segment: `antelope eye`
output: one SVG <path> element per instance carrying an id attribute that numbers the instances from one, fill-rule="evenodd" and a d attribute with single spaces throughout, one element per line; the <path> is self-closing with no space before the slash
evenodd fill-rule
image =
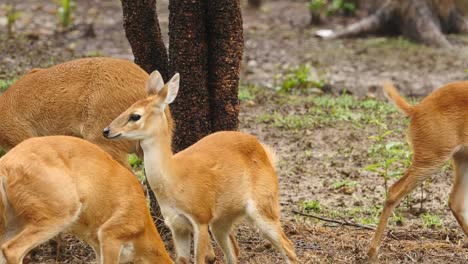
<path id="1" fill-rule="evenodd" d="M 141 115 L 137 114 L 131 114 L 129 120 L 134 121 L 138 121 L 141 117 Z"/>

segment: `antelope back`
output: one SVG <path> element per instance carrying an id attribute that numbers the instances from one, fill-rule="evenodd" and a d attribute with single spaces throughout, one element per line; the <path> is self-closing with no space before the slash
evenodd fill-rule
<path id="1" fill-rule="evenodd" d="M 0 98 L 0 124 L 0 146 L 9 149 L 29 137 L 51 135 L 69 135 L 83 138 L 99 145 L 115 156 L 117 152 L 129 152 L 134 144 L 124 141 L 116 142 L 103 140 L 101 131 L 105 126 L 122 112 L 135 102 L 146 97 L 145 85 L 148 80 L 148 74 L 132 62 L 124 60 L 109 58 L 87 58 L 75 60 L 44 69 L 34 69 L 10 87 Z"/>

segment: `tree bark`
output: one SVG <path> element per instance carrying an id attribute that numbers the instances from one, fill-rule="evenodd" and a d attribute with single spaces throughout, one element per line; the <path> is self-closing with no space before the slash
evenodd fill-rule
<path id="1" fill-rule="evenodd" d="M 370 33 L 395 31 L 412 40 L 418 42 L 441 47 L 450 47 L 451 45 L 443 33 L 468 33 L 468 22 L 463 16 L 457 7 L 455 0 L 386 0 L 375 13 L 349 26 L 344 29 L 327 36 L 327 38 L 336 38 L 354 36 Z M 319 37 L 321 32 L 318 32 Z"/>
<path id="2" fill-rule="evenodd" d="M 155 70 L 159 71 L 165 80 L 168 80 L 168 57 L 166 48 L 162 37 L 156 10 L 156 0 L 140 0 L 136 1 L 130 0 L 121 0 L 123 11 L 123 20 L 126 36 L 131 46 L 135 58 L 135 62 L 147 72 L 150 73 Z"/>
<path id="3" fill-rule="evenodd" d="M 171 0 L 169 4 L 169 33 L 170 43 L 169 47 L 170 67 L 171 74 L 179 71 L 181 78 L 179 92 L 177 98 L 171 106 L 171 112 L 176 122 L 175 136 L 173 142 L 173 147 L 176 152 L 186 148 L 211 132 L 210 113 L 210 97 L 207 85 L 208 63 L 208 51 L 205 10 L 205 1 L 195 0 Z"/>
<path id="4" fill-rule="evenodd" d="M 210 51 L 208 55 L 208 89 L 210 98 L 211 132 L 226 130 L 237 130 L 239 123 L 238 117 L 239 113 L 239 108 L 238 91 L 240 71 L 243 53 L 243 34 L 241 10 L 239 0 L 219 0 L 215 1 L 210 1 L 207 12 L 208 50 Z"/>

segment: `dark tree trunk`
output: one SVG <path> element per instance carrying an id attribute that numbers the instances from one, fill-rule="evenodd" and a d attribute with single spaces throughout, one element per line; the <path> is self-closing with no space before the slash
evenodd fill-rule
<path id="1" fill-rule="evenodd" d="M 177 72 L 181 73 L 181 83 L 180 90 L 177 100 L 172 104 L 171 111 L 176 121 L 176 128 L 173 146 L 175 151 L 179 151 L 188 147 L 210 133 L 222 130 L 237 130 L 239 109 L 238 90 L 241 63 L 243 51 L 243 42 L 242 19 L 239 0 L 200 1 L 196 0 L 171 0 L 169 5 L 170 15 L 169 27 L 170 43 L 170 67 L 171 73 Z"/>
<path id="2" fill-rule="evenodd" d="M 186 148 L 211 132 L 210 113 L 210 97 L 207 85 L 208 63 L 208 51 L 205 10 L 206 7 L 204 1 L 196 0 L 171 0 L 169 4 L 170 17 L 169 20 L 169 33 L 170 43 L 169 47 L 170 67 L 171 73 L 179 72 L 181 77 L 179 92 L 177 98 L 171 106 L 171 111 L 176 123 L 176 127 L 173 145 L 175 151 L 179 151 Z"/>
<path id="3" fill-rule="evenodd" d="M 140 0 L 136 1 L 130 0 L 121 0 L 123 11 L 123 19 L 126 36 L 131 46 L 135 58 L 135 62 L 147 72 L 150 73 L 155 70 L 159 71 L 166 81 L 168 77 L 168 57 L 166 48 L 163 41 L 156 11 L 156 0 Z"/>
<path id="4" fill-rule="evenodd" d="M 338 38 L 343 37 L 356 36 L 368 33 L 397 31 L 397 32 L 410 39 L 418 42 L 441 47 L 450 47 L 451 45 L 443 33 L 468 33 L 468 22 L 460 12 L 454 0 L 386 0 L 376 12 L 360 21 L 350 25 L 343 30 L 335 32 L 326 38 Z"/>
<path id="5" fill-rule="evenodd" d="M 243 38 L 242 19 L 239 0 L 220 0 L 216 1 L 210 1 L 207 14 L 208 44 L 208 50 L 210 51 L 208 55 L 208 89 L 210 96 L 210 103 L 211 125 L 212 132 L 226 130 L 238 130 L 238 125 L 239 105 L 238 92 L 240 69 L 243 53 Z"/>

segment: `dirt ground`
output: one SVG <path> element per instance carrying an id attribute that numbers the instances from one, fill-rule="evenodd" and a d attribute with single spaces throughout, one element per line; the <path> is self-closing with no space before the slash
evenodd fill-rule
<path id="1" fill-rule="evenodd" d="M 258 12 L 244 7 L 245 50 L 242 80 L 241 130 L 251 133 L 276 149 L 279 157 L 280 197 L 283 224 L 287 234 L 295 245 L 300 263 L 365 263 L 365 253 L 373 231 L 299 216 L 292 211 L 299 211 L 337 220 L 374 226 L 385 197 L 382 174 L 366 171 L 365 166 L 381 161 L 384 155 L 378 145 L 400 144 L 403 154 L 408 152 L 404 134 L 408 121 L 392 105 L 380 100 L 380 83 L 387 78 L 393 80 L 406 95 L 420 98 L 446 82 L 468 79 L 468 36 L 449 36 L 455 47 L 449 50 L 436 49 L 411 43 L 403 39 L 375 36 L 364 38 L 323 41 L 312 36 L 317 27 L 308 26 L 309 16 L 305 1 L 269 0 Z M 35 67 L 45 67 L 74 58 L 89 56 L 109 56 L 132 59 L 131 51 L 122 28 L 121 10 L 118 1 L 78 1 L 73 29 L 63 33 L 56 33 L 56 7 L 53 1 L 28 0 L 18 4 L 17 8 L 22 12 L 16 27 L 16 38 L 7 39 L 4 22 L 0 17 L 0 80 L 13 80 Z M 463 234 L 446 205 L 452 179 L 450 167 L 446 165 L 443 170 L 419 188 L 399 207 L 391 221 L 388 234 L 383 242 L 380 257 L 381 263 L 468 263 L 468 252 L 465 246 Z M 277 251 L 252 228 L 242 223 L 236 232 L 242 249 L 240 263 L 284 263 Z M 32 252 L 24 262 L 32 263 L 91 263 L 94 259 L 92 251 L 80 242 L 68 237 L 60 255 L 56 255 L 54 243 L 49 243 Z M 308 91 L 277 92 L 286 74 L 299 65 L 308 64 L 315 75 L 325 82 L 330 91 L 322 96 Z M 167 40 L 167 1 L 159 1 L 160 21 Z M 334 28 L 358 18 L 331 18 L 322 28 Z M 407 167 L 402 160 L 392 165 L 392 171 L 401 173 Z M 91 21 L 96 37 L 86 35 Z M 389 131 L 394 131 L 379 142 L 374 138 Z M 169 236 L 165 237 L 168 249 L 173 251 Z M 217 247 L 218 263 L 222 263 L 222 254 Z M 397 179 L 391 176 L 390 183 Z M 98 17 L 91 19 L 96 12 Z"/>

